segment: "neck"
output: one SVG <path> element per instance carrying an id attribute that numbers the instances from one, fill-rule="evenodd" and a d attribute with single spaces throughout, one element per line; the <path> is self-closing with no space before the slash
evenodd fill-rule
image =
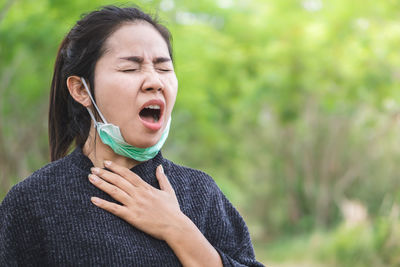
<path id="1" fill-rule="evenodd" d="M 125 157 L 115 153 L 109 146 L 104 144 L 101 140 L 96 130 L 92 124 L 89 134 L 88 138 L 83 147 L 83 154 L 87 156 L 92 162 L 95 167 L 104 168 L 104 161 L 109 160 L 114 162 L 121 166 L 125 167 L 129 169 L 139 164 L 139 162 L 133 159 Z"/>

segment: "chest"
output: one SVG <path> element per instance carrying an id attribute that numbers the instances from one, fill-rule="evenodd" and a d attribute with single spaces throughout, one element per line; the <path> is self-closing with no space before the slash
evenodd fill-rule
<path id="1" fill-rule="evenodd" d="M 70 207 L 65 202 L 62 208 L 57 203 L 51 206 L 52 211 L 45 213 L 48 215 L 40 219 L 40 228 L 43 233 L 43 238 L 41 247 L 46 251 L 46 260 L 48 265 L 57 266 L 71 266 L 71 265 L 98 266 L 181 266 L 177 258 L 166 242 L 154 238 L 139 230 L 112 214 L 90 204 L 90 202 L 84 202 L 79 204 L 75 203 Z"/>

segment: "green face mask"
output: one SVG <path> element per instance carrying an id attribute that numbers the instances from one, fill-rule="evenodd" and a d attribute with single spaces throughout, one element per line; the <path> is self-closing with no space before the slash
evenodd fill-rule
<path id="1" fill-rule="evenodd" d="M 131 145 L 126 142 L 123 137 L 118 126 L 112 124 L 107 122 L 98 108 L 92 96 L 84 78 L 81 77 L 83 83 L 87 91 L 92 102 L 104 123 L 100 122 L 97 122 L 92 112 L 88 107 L 87 109 L 94 123 L 96 129 L 103 143 L 111 147 L 114 152 L 120 155 L 130 158 L 134 159 L 141 162 L 146 161 L 155 157 L 158 153 L 167 139 L 170 127 L 171 122 L 171 118 L 169 118 L 167 126 L 164 131 L 159 141 L 154 145 L 150 147 L 146 148 L 138 148 Z"/>

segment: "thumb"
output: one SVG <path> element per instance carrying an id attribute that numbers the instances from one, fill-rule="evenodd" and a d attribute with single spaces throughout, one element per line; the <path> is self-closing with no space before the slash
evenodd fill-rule
<path id="1" fill-rule="evenodd" d="M 164 172 L 163 166 L 161 165 L 159 165 L 156 170 L 156 176 L 160 186 L 161 190 L 171 193 L 173 193 L 175 194 L 174 190 Z"/>

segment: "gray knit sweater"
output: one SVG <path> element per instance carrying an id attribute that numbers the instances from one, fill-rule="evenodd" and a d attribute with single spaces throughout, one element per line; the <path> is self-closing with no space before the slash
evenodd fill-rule
<path id="1" fill-rule="evenodd" d="M 111 197 L 91 184 L 87 178 L 93 165 L 89 158 L 85 156 L 80 148 L 76 148 L 71 154 L 40 169 L 24 180 L 13 187 L 2 202 L 0 208 L 0 266 L 181 266 L 180 262 L 166 242 L 156 239 L 132 226 L 116 216 L 93 205 L 90 201 L 91 195 L 115 202 Z M 246 224 L 237 211 L 222 193 L 211 177 L 202 172 L 177 165 L 165 159 L 159 154 L 153 159 L 142 163 L 130 169 L 151 185 L 159 189 L 158 181 L 155 176 L 155 169 L 161 163 L 168 178 L 176 193 L 181 210 L 196 224 L 199 229 L 220 254 L 225 266 L 264 266 L 256 260 Z"/>

